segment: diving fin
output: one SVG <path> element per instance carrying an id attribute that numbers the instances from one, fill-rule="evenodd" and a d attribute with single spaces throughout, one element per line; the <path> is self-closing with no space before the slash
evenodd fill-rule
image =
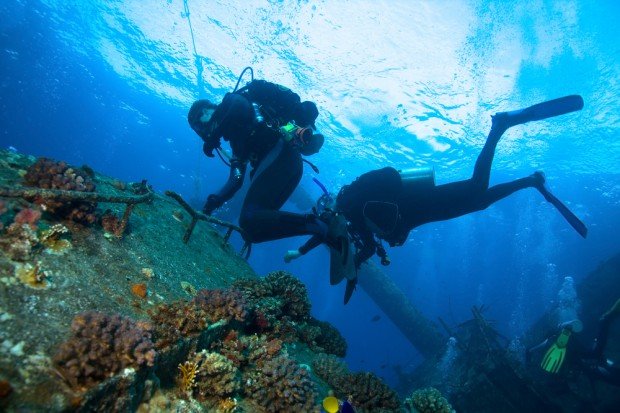
<path id="1" fill-rule="evenodd" d="M 571 334 L 571 330 L 567 328 L 564 328 L 552 346 L 546 352 L 541 363 L 541 368 L 550 373 L 557 373 L 563 364 L 565 358 L 567 345 Z"/>
<path id="2" fill-rule="evenodd" d="M 557 373 L 563 364 L 566 352 L 566 348 L 559 347 L 554 343 L 547 351 L 541 363 L 541 367 L 546 371 L 553 374 Z"/>
<path id="3" fill-rule="evenodd" d="M 539 171 L 535 173 L 541 176 L 543 181 L 542 186 L 538 188 L 547 201 L 551 203 L 562 215 L 571 226 L 584 238 L 586 238 L 588 230 L 585 224 L 565 205 L 556 197 L 550 191 L 545 182 L 545 178 L 542 172 Z"/>
<path id="4" fill-rule="evenodd" d="M 351 280 L 347 280 L 344 298 L 344 305 L 346 305 L 349 301 L 356 287 L 357 282 L 357 278 Z"/>
<path id="5" fill-rule="evenodd" d="M 330 248 L 330 284 L 335 285 L 339 283 L 345 278 L 349 280 L 356 278 L 355 259 L 354 249 L 349 238 L 346 219 L 341 215 L 335 215 L 331 220 L 329 225 L 327 237 L 329 241 L 328 245 Z"/>
<path id="6" fill-rule="evenodd" d="M 533 121 L 541 120 L 577 111 L 582 109 L 584 105 L 583 98 L 578 95 L 571 95 L 539 103 L 523 109 L 513 111 L 497 113 L 494 118 L 506 122 L 506 126 L 509 127 Z"/>

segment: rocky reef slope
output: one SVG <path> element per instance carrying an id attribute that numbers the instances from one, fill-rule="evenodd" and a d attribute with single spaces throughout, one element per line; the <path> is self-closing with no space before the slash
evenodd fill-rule
<path id="1" fill-rule="evenodd" d="M 287 272 L 275 272 L 259 278 L 213 225 L 199 220 L 187 244 L 182 241 L 192 223 L 190 214 L 173 199 L 152 192 L 147 183 L 127 183 L 97 174 L 88 167 L 78 168 L 59 161 L 0 151 L 0 409 L 8 411 L 197 411 L 237 412 L 320 411 L 320 402 L 330 391 L 341 400 L 350 397 L 359 412 L 401 411 L 402 406 L 395 393 L 377 377 L 368 373 L 351 373 L 339 359 L 346 354 L 346 342 L 330 324 L 312 318 L 304 284 Z"/>

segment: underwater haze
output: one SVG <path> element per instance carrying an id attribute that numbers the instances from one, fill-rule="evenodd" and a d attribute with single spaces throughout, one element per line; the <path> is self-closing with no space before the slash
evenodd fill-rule
<path id="1" fill-rule="evenodd" d="M 312 177 L 334 192 L 364 172 L 386 166 L 398 168 L 429 166 L 435 168 L 437 184 L 469 178 L 490 127 L 490 115 L 566 95 L 580 94 L 586 103 L 582 111 L 510 129 L 499 143 L 491 175 L 491 185 L 524 176 L 543 169 L 553 191 L 588 225 L 589 235 L 584 241 L 535 190 L 522 191 L 485 210 L 446 222 L 428 224 L 414 230 L 405 246 L 387 250 L 393 264 L 382 269 L 426 317 L 453 325 L 471 318 L 470 307 L 482 304 L 500 332 L 514 341 L 556 301 L 565 276 L 579 280 L 620 249 L 617 232 L 620 227 L 620 3 L 613 1 L 254 1 L 142 0 L 104 1 L 6 0 L 0 3 L 0 145 L 23 153 L 87 165 L 103 173 L 128 181 L 148 180 L 157 191 L 174 190 L 198 208 L 228 177 L 228 168 L 217 158 L 205 158 L 200 140 L 187 125 L 186 114 L 193 101 L 202 97 L 216 102 L 233 89 L 243 68 L 252 66 L 255 78 L 281 83 L 319 106 L 318 129 L 327 139 L 320 152 L 309 159 L 321 169 L 318 175 L 306 166 L 299 190 L 282 209 L 307 212 L 321 192 Z M 421 360 L 415 349 L 362 290 L 357 289 L 348 305 L 342 305 L 344 286 L 329 286 L 327 250 L 319 248 L 291 264 L 283 263 L 283 253 L 304 243 L 304 237 L 254 245 L 249 262 L 259 274 L 286 268 L 308 285 L 314 316 L 331 322 L 344 334 L 349 346 L 347 360 L 352 370 L 372 370 L 393 386 Z"/>

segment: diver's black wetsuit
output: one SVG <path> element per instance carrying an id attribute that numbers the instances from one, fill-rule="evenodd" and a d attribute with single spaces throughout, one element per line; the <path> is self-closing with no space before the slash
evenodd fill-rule
<path id="1" fill-rule="evenodd" d="M 604 351 L 607 344 L 611 322 L 617 317 L 617 313 L 612 314 L 606 314 L 601 317 L 599 321 L 597 335 L 594 341 L 592 348 L 577 355 L 579 359 L 579 364 L 585 373 L 591 377 L 597 379 L 604 381 L 615 386 L 620 386 L 620 368 L 608 360 L 604 355 Z"/>
<path id="2" fill-rule="evenodd" d="M 442 185 L 430 185 L 422 186 L 402 181 L 399 171 L 391 167 L 371 171 L 360 176 L 352 183 L 343 187 L 337 197 L 337 207 L 351 224 L 351 231 L 360 238 L 362 246 L 356 258 L 358 265 L 372 256 L 379 245 L 375 238 L 377 236 L 389 242 L 391 246 L 402 245 L 406 240 L 410 231 L 414 228 L 426 223 L 450 219 L 485 209 L 492 204 L 521 189 L 542 185 L 542 179 L 533 175 L 489 188 L 490 171 L 497 142 L 508 127 L 494 116 L 492 127 L 485 144 L 476 162 L 472 178 Z M 369 201 L 379 201 L 398 206 L 396 225 L 387 233 L 379 234 L 373 233 L 366 223 L 364 215 L 364 209 Z M 385 208 L 384 218 L 386 222 L 394 219 L 394 209 Z M 307 251 L 307 246 L 299 249 L 303 252 Z"/>
<path id="3" fill-rule="evenodd" d="M 325 234 L 325 224 L 320 223 L 312 214 L 304 215 L 279 211 L 299 183 L 303 173 L 303 165 L 300 153 L 291 143 L 282 140 L 278 127 L 294 119 L 296 113 L 291 106 L 299 105 L 300 97 L 284 87 L 268 82 L 257 80 L 235 93 L 229 93 L 217 107 L 210 120 L 215 127 L 209 134 L 201 133 L 203 126 L 197 120 L 198 115 L 192 113 L 192 108 L 188 117 L 191 126 L 205 141 L 205 145 L 213 149 L 219 146 L 219 136 L 230 142 L 233 153 L 229 178 L 225 184 L 217 193 L 209 195 L 203 210 L 206 214 L 210 214 L 231 198 L 242 186 L 248 162 L 253 167 L 250 176 L 252 182 L 244 201 L 240 217 L 240 226 L 245 230 L 250 242 L 261 242 L 304 234 Z M 251 102 L 259 102 L 269 122 L 258 122 Z M 315 119 L 304 119 L 309 126 Z"/>

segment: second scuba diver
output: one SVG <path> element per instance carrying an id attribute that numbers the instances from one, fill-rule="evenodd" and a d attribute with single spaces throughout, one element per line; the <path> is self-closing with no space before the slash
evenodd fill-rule
<path id="1" fill-rule="evenodd" d="M 564 371 L 568 374 L 575 371 L 583 372 L 592 379 L 600 380 L 615 386 L 620 386 L 620 367 L 610 360 L 604 354 L 612 322 L 620 315 L 620 299 L 618 299 L 612 307 L 599 318 L 597 335 L 589 349 L 575 340 L 570 340 L 572 334 L 581 332 L 583 326 L 579 320 L 575 320 L 564 323 L 559 326 L 559 332 L 549 337 L 541 343 L 528 349 L 526 353 L 526 360 L 530 360 L 533 353 L 548 347 L 539 366 L 549 374 L 558 374 Z"/>
<path id="2" fill-rule="evenodd" d="M 426 223 L 447 220 L 485 209 L 494 203 L 522 189 L 534 188 L 563 215 L 568 222 L 581 236 L 586 237 L 587 228 L 567 207 L 552 194 L 546 185 L 544 173 L 540 172 L 509 182 L 489 187 L 490 173 L 496 147 L 502 135 L 511 127 L 568 113 L 582 109 L 584 100 L 579 96 L 573 95 L 545 102 L 520 110 L 498 113 L 492 116 L 492 125 L 484 146 L 476 161 L 472 177 L 466 180 L 435 186 L 433 174 L 418 170 L 399 170 L 389 167 L 371 171 L 360 176 L 352 183 L 341 188 L 335 200 L 334 213 L 345 218 L 348 223 L 348 232 L 357 248 L 353 266 L 346 257 L 342 258 L 341 265 L 350 267 L 343 272 L 355 271 L 376 252 L 385 266 L 389 261 L 380 240 L 386 240 L 390 246 L 401 246 L 406 241 L 411 230 Z M 285 261 L 297 258 L 321 243 L 320 237 L 313 237 L 297 250 L 287 251 Z M 344 302 L 347 303 L 355 287 L 357 276 L 349 274 Z M 347 235 L 342 233 L 335 236 Z"/>

